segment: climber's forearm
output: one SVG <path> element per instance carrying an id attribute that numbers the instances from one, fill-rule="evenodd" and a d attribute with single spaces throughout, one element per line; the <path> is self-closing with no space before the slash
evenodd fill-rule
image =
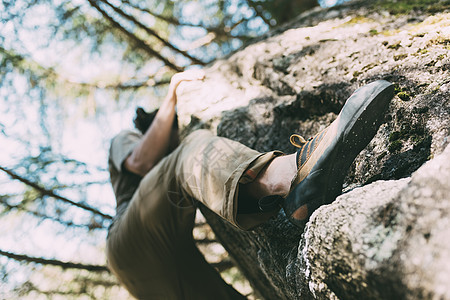
<path id="1" fill-rule="evenodd" d="M 138 145 L 131 154 L 125 161 L 125 168 L 130 171 L 141 176 L 143 176 L 149 172 L 164 156 L 167 152 L 169 145 L 171 132 L 175 116 L 176 98 L 176 87 L 174 89 L 169 87 L 169 92 L 158 111 L 151 125 Z"/>
<path id="2" fill-rule="evenodd" d="M 177 102 L 177 97 L 176 92 L 177 88 L 182 81 L 200 80 L 204 78 L 204 72 L 200 70 L 193 70 L 175 74 L 172 78 L 169 87 L 168 93 L 158 111 L 151 125 L 138 145 L 125 161 L 124 165 L 126 169 L 136 174 L 143 176 L 149 172 L 164 156 L 168 150 L 171 136 L 171 132 L 175 116 L 175 110 Z"/>

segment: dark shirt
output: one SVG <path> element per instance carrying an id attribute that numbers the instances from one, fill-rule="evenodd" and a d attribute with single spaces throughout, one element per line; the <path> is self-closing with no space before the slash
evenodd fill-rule
<path id="1" fill-rule="evenodd" d="M 111 182 L 116 198 L 117 208 L 130 201 L 133 195 L 137 189 L 142 178 L 142 177 L 127 170 L 123 165 L 125 160 L 131 153 L 141 140 L 142 136 L 140 133 L 133 131 L 127 131 L 129 130 L 120 132 L 112 141 L 110 149 L 108 162 Z"/>

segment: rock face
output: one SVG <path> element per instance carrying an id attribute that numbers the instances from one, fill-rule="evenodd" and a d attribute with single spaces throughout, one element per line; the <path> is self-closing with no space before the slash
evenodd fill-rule
<path id="1" fill-rule="evenodd" d="M 321 207 L 307 225 L 297 257 L 297 264 L 300 281 L 318 298 L 361 299 L 450 299 L 450 243 L 447 239 L 450 235 L 450 145 L 444 153 L 427 163 L 413 174 L 412 178 L 389 181 L 379 181 L 353 190 L 339 197 L 333 204 Z"/>
<path id="2" fill-rule="evenodd" d="M 386 120 L 373 140 L 361 153 L 350 168 L 344 187 L 344 194 L 331 204 L 317 210 L 304 229 L 296 228 L 286 220 L 281 210 L 277 218 L 249 232 L 237 230 L 207 210 L 202 210 L 218 237 L 263 299 L 450 299 L 450 146 L 446 148 L 450 141 L 450 6 L 449 1 L 428 1 L 355 1 L 330 9 L 317 8 L 298 17 L 296 21 L 267 35 L 229 57 L 213 64 L 207 71 L 207 79 L 202 83 L 185 83 L 179 96 L 180 122 L 186 126 L 186 133 L 198 128 L 208 128 L 218 134 L 238 141 L 259 151 L 280 150 L 291 153 L 296 150 L 288 143 L 290 134 L 297 133 L 309 138 L 332 122 L 345 101 L 356 88 L 377 79 L 385 79 L 395 84 L 397 96 L 392 100 Z"/>

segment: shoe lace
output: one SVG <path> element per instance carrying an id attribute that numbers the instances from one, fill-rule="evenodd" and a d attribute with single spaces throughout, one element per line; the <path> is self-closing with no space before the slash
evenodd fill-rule
<path id="1" fill-rule="evenodd" d="M 290 137 L 290 143 L 294 146 L 298 148 L 302 148 L 305 143 L 306 145 L 307 141 L 300 135 L 296 134 L 292 134 Z M 298 142 L 295 140 L 298 139 Z"/>

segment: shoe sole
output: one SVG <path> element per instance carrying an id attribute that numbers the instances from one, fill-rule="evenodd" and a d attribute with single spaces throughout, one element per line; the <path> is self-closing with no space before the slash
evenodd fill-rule
<path id="1" fill-rule="evenodd" d="M 339 115 L 336 136 L 312 168 L 308 176 L 295 187 L 283 202 L 283 208 L 290 221 L 298 226 L 304 226 L 312 213 L 321 205 L 333 202 L 342 192 L 342 185 L 348 169 L 356 157 L 367 145 L 375 135 L 384 118 L 384 113 L 394 95 L 394 88 L 392 84 L 382 79 L 357 89 L 346 102 Z M 307 208 L 307 218 L 300 220 L 296 219 L 292 215 L 305 204 Z"/>

